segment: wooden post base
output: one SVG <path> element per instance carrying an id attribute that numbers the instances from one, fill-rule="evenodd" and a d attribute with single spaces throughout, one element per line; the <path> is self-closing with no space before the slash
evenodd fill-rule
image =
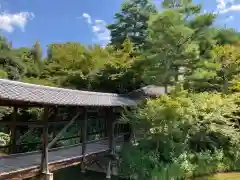
<path id="1" fill-rule="evenodd" d="M 111 172 L 112 166 L 112 162 L 113 161 L 109 160 L 106 171 L 106 179 L 111 179 Z"/>
<path id="2" fill-rule="evenodd" d="M 84 162 L 82 162 L 81 165 L 81 173 L 85 173 L 86 171 Z"/>
<path id="3" fill-rule="evenodd" d="M 113 172 L 111 172 L 113 176 L 117 176 L 118 174 L 118 169 L 116 164 L 114 163 L 113 162 L 112 167 L 111 171 Z"/>

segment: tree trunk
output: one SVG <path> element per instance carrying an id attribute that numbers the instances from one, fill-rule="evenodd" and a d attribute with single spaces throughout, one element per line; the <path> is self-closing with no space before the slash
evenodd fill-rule
<path id="1" fill-rule="evenodd" d="M 167 95 L 168 91 L 168 85 L 166 83 L 164 86 L 164 91 Z"/>

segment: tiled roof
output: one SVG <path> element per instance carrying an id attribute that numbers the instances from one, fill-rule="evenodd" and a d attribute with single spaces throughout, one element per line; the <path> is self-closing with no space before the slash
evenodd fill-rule
<path id="1" fill-rule="evenodd" d="M 150 86 L 146 86 L 136 90 L 128 94 L 130 97 L 138 99 L 142 97 L 142 98 L 149 97 L 157 97 L 163 94 L 165 94 L 165 88 L 161 86 L 149 85 Z"/>
<path id="2" fill-rule="evenodd" d="M 16 101 L 23 103 L 30 103 L 42 105 L 46 104 L 53 105 L 65 105 L 82 106 L 86 105 L 87 106 L 131 106 L 136 105 L 136 101 L 133 100 L 127 97 L 116 94 L 110 93 L 93 92 L 87 91 L 83 91 L 67 89 L 38 85 L 31 84 L 14 81 L 7 80 L 3 79 L 0 79 L 0 100 L 9 101 L 13 102 Z"/>

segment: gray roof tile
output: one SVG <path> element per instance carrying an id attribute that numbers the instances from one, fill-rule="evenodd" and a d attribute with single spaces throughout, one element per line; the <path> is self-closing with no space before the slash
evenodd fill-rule
<path id="1" fill-rule="evenodd" d="M 8 80 L 4 79 L 0 79 L 0 100 L 15 101 L 38 104 L 60 105 L 89 106 L 131 106 L 136 105 L 137 102 L 127 97 L 112 93 L 103 93 L 99 92 L 83 91 L 67 89 L 38 85 L 31 84 Z"/>
<path id="2" fill-rule="evenodd" d="M 165 94 L 165 88 L 161 86 L 149 85 L 133 91 L 128 94 L 130 96 L 128 97 L 139 99 L 148 97 L 152 98 L 150 97 L 157 97 L 161 95 Z"/>

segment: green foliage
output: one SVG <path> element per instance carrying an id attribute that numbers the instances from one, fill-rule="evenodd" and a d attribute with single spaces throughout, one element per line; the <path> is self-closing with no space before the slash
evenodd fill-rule
<path id="1" fill-rule="evenodd" d="M 148 83 L 161 84 L 165 86 L 171 85 L 179 80 L 179 75 L 189 72 L 194 65 L 198 59 L 199 53 L 199 47 L 197 43 L 193 41 L 189 41 L 189 38 L 194 35 L 194 30 L 185 25 L 185 21 L 183 15 L 177 11 L 167 10 L 162 13 L 158 15 L 152 17 L 149 27 L 150 40 L 149 44 L 149 48 L 146 52 L 147 59 L 149 62 L 149 67 L 145 69 L 145 73 L 144 78 Z M 180 72 L 182 68 L 184 71 Z"/>
<path id="2" fill-rule="evenodd" d="M 125 40 L 128 39 L 137 47 L 135 48 L 141 48 L 146 44 L 147 32 L 148 25 L 147 22 L 149 18 L 149 17 L 152 13 L 156 13 L 156 9 L 154 5 L 148 0 L 130 0 L 122 4 L 121 11 L 115 14 L 115 21 L 114 23 L 109 25 L 108 28 L 111 32 L 111 44 L 115 46 L 117 48 L 122 48 L 122 45 Z"/>
<path id="3" fill-rule="evenodd" d="M 96 90 L 100 91 L 117 92 L 123 93 L 128 92 L 139 87 L 139 82 L 141 77 L 135 68 L 135 63 L 137 58 L 134 55 L 134 48 L 132 43 L 128 40 L 126 40 L 123 45 L 122 49 L 117 51 L 110 46 L 103 49 L 99 46 L 93 46 L 85 47 L 78 43 L 72 43 L 56 44 L 49 46 L 48 53 L 47 67 L 45 67 L 45 70 L 41 77 L 47 79 L 51 81 L 59 86 L 69 87 L 79 89 Z"/>
<path id="4" fill-rule="evenodd" d="M 13 52 L 14 56 L 18 59 L 22 61 L 21 62 L 24 64 L 25 71 L 23 76 L 21 77 L 35 77 L 39 76 L 40 71 L 39 70 L 38 63 L 35 62 L 31 53 L 31 49 L 23 47 L 22 48 L 14 49 Z"/>
<path id="5" fill-rule="evenodd" d="M 158 11 L 154 4 L 147 0 L 130 0 L 123 3 L 120 11 L 115 13 L 115 23 L 108 25 L 112 37 L 111 42 L 104 48 L 98 45 L 86 46 L 78 42 L 52 43 L 48 45 L 47 56 L 43 58 L 42 48 L 38 40 L 30 47 L 13 48 L 6 38 L 0 36 L 0 78 L 6 78 L 36 84 L 86 90 L 120 93 L 128 93 L 145 85 L 153 84 L 164 86 L 167 92 L 169 86 L 182 87 L 186 90 L 180 92 L 177 88 L 167 96 L 163 96 L 155 100 L 144 102 L 129 113 L 124 114 L 123 119 L 131 123 L 134 128 L 138 142 L 136 146 L 126 145 L 121 153 L 122 158 L 121 165 L 121 175 L 132 179 L 147 180 L 176 180 L 208 174 L 220 171 L 227 171 L 239 169 L 239 134 L 239 94 L 225 95 L 216 92 L 240 92 L 239 71 L 240 64 L 239 45 L 240 33 L 231 29 L 218 28 L 213 25 L 217 15 L 210 13 L 201 13 L 202 9 L 200 4 L 196 4 L 191 0 L 163 0 L 162 9 Z M 20 127 L 18 142 L 31 142 L 40 141 L 41 133 L 39 129 Z M 40 120 L 41 109 L 21 109 L 18 114 L 18 120 Z M 0 107 L 0 120 L 10 120 L 12 112 L 10 108 Z M 78 134 L 79 125 L 73 125 L 63 137 L 67 137 Z M 1 136 L 5 138 L 4 142 L 9 143 L 8 128 L 1 128 Z M 25 145 L 20 151 L 34 150 L 41 147 L 33 143 L 33 145 Z M 62 127 L 50 127 L 49 132 L 50 140 Z M 60 141 L 56 146 L 69 145 L 80 139 Z M 70 113 L 70 109 L 66 108 L 61 111 Z M 93 125 L 97 126 L 96 120 Z"/>
<path id="6" fill-rule="evenodd" d="M 0 146 L 3 146 L 7 145 L 10 141 L 10 136 L 7 134 L 0 132 Z"/>
<path id="7" fill-rule="evenodd" d="M 32 77 L 26 78 L 28 77 L 25 77 L 21 80 L 24 82 L 33 84 L 44 85 L 49 86 L 53 86 L 53 87 L 57 85 L 52 82 L 46 79 L 41 79 Z"/>
<path id="8" fill-rule="evenodd" d="M 7 78 L 8 76 L 7 72 L 3 70 L 0 70 L 0 78 Z"/>
<path id="9" fill-rule="evenodd" d="M 240 36 L 240 34 L 236 31 L 233 29 L 219 29 L 216 36 L 217 44 L 220 45 L 224 45 L 229 44 L 233 45 L 235 44 L 239 44 Z"/>
<path id="10" fill-rule="evenodd" d="M 187 87 L 196 91 L 202 91 L 211 90 L 227 92 L 231 87 L 234 91 L 234 86 L 238 85 L 236 83 L 236 79 L 239 73 L 239 63 L 240 58 L 238 50 L 239 49 L 237 46 L 229 45 L 224 45 L 222 46 L 216 46 L 212 49 L 210 53 L 211 55 L 211 59 L 205 60 L 200 61 L 197 65 L 197 67 L 195 71 L 190 75 L 186 78 L 188 86 L 190 87 Z"/>
<path id="11" fill-rule="evenodd" d="M 115 51 L 110 53 L 108 57 L 109 59 L 101 70 L 97 72 L 93 79 L 95 79 L 93 83 L 92 82 L 92 87 L 95 89 L 99 89 L 103 91 L 110 91 L 120 93 L 127 93 L 131 91 L 140 87 L 141 83 L 141 73 L 142 73 L 138 68 L 137 63 L 140 62 L 140 58 L 135 56 L 134 55 L 134 48 L 132 43 L 128 40 L 126 40 L 125 42 L 124 40 L 123 48 L 120 50 Z"/>
<path id="12" fill-rule="evenodd" d="M 210 174 L 215 172 L 231 170 L 239 168 L 239 137 L 240 133 L 238 124 L 235 120 L 234 113 L 239 110 L 236 100 L 238 96 L 233 95 L 229 96 L 225 96 L 216 93 L 212 94 L 207 93 L 193 94 L 183 92 L 178 94 L 173 93 L 168 96 L 162 96 L 155 100 L 149 100 L 146 105 L 138 108 L 125 116 L 126 120 L 132 124 L 136 132 L 143 134 L 143 139 L 139 139 L 139 144 L 135 147 L 131 147 L 133 152 L 131 154 L 136 154 L 136 157 L 132 156 L 130 160 L 124 158 L 130 158 L 130 150 L 125 150 L 123 156 L 123 167 L 128 168 L 122 170 L 123 174 L 136 174 L 144 179 L 153 178 L 157 175 L 151 175 L 151 172 L 160 173 L 156 176 L 164 178 L 168 174 L 169 180 L 172 172 L 173 176 L 189 177 Z M 145 168 L 142 164 L 147 163 L 155 158 L 152 157 L 157 157 L 154 161 L 155 166 L 150 165 Z M 139 157 L 145 158 L 140 160 Z"/>
<path id="13" fill-rule="evenodd" d="M 229 88 L 231 92 L 240 92 L 240 81 L 237 79 L 240 79 L 236 77 L 231 81 L 230 86 Z"/>

